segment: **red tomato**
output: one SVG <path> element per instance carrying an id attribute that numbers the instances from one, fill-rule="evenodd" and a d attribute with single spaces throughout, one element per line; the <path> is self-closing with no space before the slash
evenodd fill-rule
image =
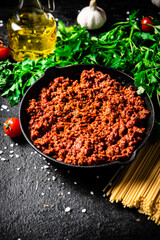
<path id="1" fill-rule="evenodd" d="M 16 137 L 20 136 L 22 132 L 21 133 L 20 123 L 18 118 L 9 118 L 4 124 L 4 130 L 7 135 L 11 137 Z"/>
<path id="2" fill-rule="evenodd" d="M 9 48 L 2 45 L 0 45 L 0 61 L 5 60 L 9 57 L 10 53 L 10 52 Z"/>
<path id="3" fill-rule="evenodd" d="M 151 25 L 154 25 L 154 22 L 151 20 L 154 18 L 150 17 L 144 17 L 141 22 L 141 28 L 143 32 L 152 33 L 154 29 L 152 26 L 148 26 Z M 148 25 L 146 24 L 150 24 Z"/>

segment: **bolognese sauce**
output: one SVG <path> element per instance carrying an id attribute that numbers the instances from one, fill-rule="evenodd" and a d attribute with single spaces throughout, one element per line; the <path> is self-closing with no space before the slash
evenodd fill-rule
<path id="1" fill-rule="evenodd" d="M 31 99 L 27 111 L 30 116 L 29 129 L 31 138 L 35 146 L 44 153 L 59 161 L 70 164 L 77 165 L 89 165 L 87 166 L 102 164 L 119 160 L 124 161 L 129 159 L 136 147 L 143 139 L 145 131 L 144 122 L 150 112 L 145 109 L 144 102 L 140 96 L 138 96 L 132 86 L 127 87 L 123 86 L 109 75 L 93 69 L 90 70 L 83 70 L 79 79 L 75 80 L 61 76 L 54 79 L 50 82 L 49 86 L 42 89 L 38 99 Z"/>

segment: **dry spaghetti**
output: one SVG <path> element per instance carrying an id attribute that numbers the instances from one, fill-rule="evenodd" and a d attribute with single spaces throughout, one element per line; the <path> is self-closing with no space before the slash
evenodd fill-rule
<path id="1" fill-rule="evenodd" d="M 148 218 L 154 221 L 160 226 L 160 140 L 155 143 L 148 142 L 146 146 L 140 151 L 135 160 L 129 167 L 123 169 L 120 174 L 116 174 L 111 180 L 109 184 L 105 187 L 104 191 L 107 191 L 107 196 L 110 196 L 109 200 L 112 202 L 117 202 L 121 201 L 124 207 L 136 207 L 140 213 L 148 215 Z M 112 185 L 109 190 L 107 190 L 111 183 L 112 181 Z"/>

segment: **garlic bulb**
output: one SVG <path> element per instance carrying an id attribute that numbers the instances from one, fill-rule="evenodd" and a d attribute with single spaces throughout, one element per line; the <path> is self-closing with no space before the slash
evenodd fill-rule
<path id="1" fill-rule="evenodd" d="M 81 27 L 85 27 L 87 29 L 92 30 L 101 28 L 104 24 L 106 22 L 107 18 L 105 11 L 101 8 L 97 6 L 96 0 L 91 0 L 89 6 L 83 8 L 80 12 L 77 17 L 77 23 L 81 25 Z"/>
<path id="2" fill-rule="evenodd" d="M 158 7 L 160 7 L 160 0 L 151 0 L 152 3 Z"/>

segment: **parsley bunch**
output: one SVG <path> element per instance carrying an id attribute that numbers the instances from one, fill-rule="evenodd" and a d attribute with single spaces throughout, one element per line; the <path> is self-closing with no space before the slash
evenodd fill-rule
<path id="1" fill-rule="evenodd" d="M 158 102 L 160 97 L 160 25 L 158 24 L 154 25 L 154 33 L 145 33 L 141 31 L 137 17 L 137 10 L 129 16 L 129 20 L 122 22 L 116 23 L 110 31 L 102 33 L 98 37 L 94 36 L 91 37 L 86 29 L 76 25 L 67 28 L 62 21 L 59 21 L 58 26 L 57 38 L 58 40 L 54 52 L 47 57 L 36 60 L 30 60 L 26 59 L 21 62 L 13 63 L 8 60 L 0 62 L 0 87 L 3 91 L 2 95 L 10 100 L 11 106 L 19 102 L 24 94 L 25 90 L 37 80 L 44 72 L 48 68 L 54 66 L 63 66 L 77 64 L 83 64 L 87 63 L 92 64 L 99 64 L 111 67 L 123 71 L 132 76 L 135 80 L 135 84 L 138 88 L 138 95 L 146 91 L 151 98 L 154 92 L 157 94 Z"/>

